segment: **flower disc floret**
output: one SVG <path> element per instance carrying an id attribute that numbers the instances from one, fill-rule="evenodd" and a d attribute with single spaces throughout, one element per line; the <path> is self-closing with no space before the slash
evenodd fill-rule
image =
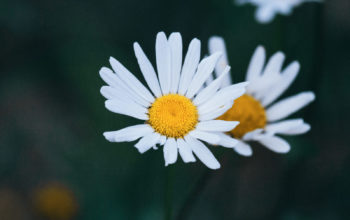
<path id="1" fill-rule="evenodd" d="M 152 126 L 155 131 L 167 137 L 176 138 L 182 138 L 191 131 L 194 130 L 198 122 L 198 115 L 196 106 L 192 102 L 191 100 L 184 96 L 176 94 L 170 94 L 157 98 L 154 102 L 149 109 L 149 119 L 148 123 Z"/>
<path id="2" fill-rule="evenodd" d="M 234 106 L 230 109 L 223 115 L 218 118 L 219 119 L 229 121 L 240 121 L 239 125 L 229 132 L 232 136 L 237 138 L 241 138 L 247 133 L 256 129 L 264 128 L 267 122 L 265 110 L 263 106 L 256 99 L 249 95 L 245 94 L 236 100 Z"/>

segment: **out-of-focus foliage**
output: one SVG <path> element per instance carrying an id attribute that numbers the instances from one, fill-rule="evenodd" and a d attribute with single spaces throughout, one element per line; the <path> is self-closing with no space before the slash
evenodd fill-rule
<path id="1" fill-rule="evenodd" d="M 210 177 L 189 213 L 189 219 L 276 219 L 289 220 L 330 219 L 335 220 L 348 218 L 350 191 L 350 150 L 346 137 L 348 130 L 346 126 L 349 122 L 349 71 L 350 3 L 346 0 L 327 1 L 323 4 L 306 4 L 296 8 L 290 17 L 278 17 L 269 25 L 257 24 L 253 18 L 254 8 L 249 6 L 236 7 L 231 0 L 159 1 L 80 0 L 70 1 L 52 1 L 2 0 L 0 10 L 0 201 L 0 219 L 12 220 L 21 219 L 41 219 L 33 201 L 37 189 L 51 182 L 56 182 L 68 188 L 77 202 L 78 211 L 73 219 L 95 220 L 126 219 L 163 219 L 164 211 L 168 205 L 164 197 L 171 198 L 174 218 L 190 192 L 207 168 L 200 163 L 189 164 L 177 163 L 169 168 L 165 168 L 161 149 L 140 155 L 131 143 L 109 143 L 102 136 L 103 131 L 120 129 L 137 121 L 108 112 L 104 107 L 104 100 L 98 92 L 103 83 L 98 74 L 99 69 L 108 63 L 109 56 L 114 56 L 141 79 L 141 75 L 132 48 L 132 43 L 137 40 L 154 62 L 154 45 L 156 33 L 162 30 L 168 33 L 175 31 L 181 32 L 186 46 L 193 37 L 198 37 L 202 42 L 202 52 L 206 54 L 208 38 L 213 35 L 219 35 L 225 38 L 234 80 L 242 82 L 251 55 L 258 44 L 264 45 L 270 55 L 279 50 L 287 53 L 287 63 L 299 59 L 302 68 L 297 79 L 285 96 L 306 90 L 314 90 L 317 100 L 294 117 L 302 117 L 312 125 L 312 130 L 305 135 L 287 138 L 293 149 L 288 155 L 277 155 L 256 144 L 252 158 L 243 158 L 228 149 L 212 149 L 222 162 L 222 169 L 210 173 Z M 164 180 L 171 175 L 171 181 Z"/>

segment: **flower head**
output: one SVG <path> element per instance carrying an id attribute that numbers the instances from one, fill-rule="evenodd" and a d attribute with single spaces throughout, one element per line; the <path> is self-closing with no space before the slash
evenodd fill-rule
<path id="1" fill-rule="evenodd" d="M 239 4 L 244 4 L 249 3 L 254 5 L 258 7 L 255 14 L 256 20 L 261 23 L 268 23 L 272 21 L 276 15 L 276 14 L 289 15 L 290 15 L 294 7 L 296 7 L 305 2 L 320 2 L 323 0 L 237 0 L 235 1 Z"/>
<path id="2" fill-rule="evenodd" d="M 35 192 L 34 199 L 34 203 L 37 211 L 42 215 L 48 218 L 54 220 L 68 220 L 73 218 L 77 211 L 77 203 L 75 198 L 73 192 L 63 185 L 56 183 L 50 183 L 40 188 Z"/>
<path id="3" fill-rule="evenodd" d="M 207 166 L 212 169 L 218 169 L 220 164 L 209 150 L 200 140 L 213 144 L 231 148 L 237 144 L 237 140 L 225 136 L 223 132 L 231 131 L 239 122 L 233 121 L 214 120 L 233 106 L 233 100 L 244 94 L 247 83 L 241 83 L 220 89 L 220 85 L 230 68 L 226 66 L 223 70 L 222 76 L 211 83 L 204 89 L 203 84 L 212 73 L 222 53 L 215 53 L 200 61 L 200 43 L 199 39 L 193 39 L 190 44 L 186 56 L 182 62 L 182 39 L 180 33 L 172 33 L 168 39 L 164 33 L 159 32 L 156 39 L 156 59 L 157 73 L 141 48 L 138 43 L 134 43 L 134 51 L 142 73 L 150 91 L 131 73 L 119 62 L 115 58 L 110 58 L 110 63 L 114 71 L 104 66 L 100 71 L 100 76 L 109 85 L 101 87 L 101 93 L 107 100 L 105 104 L 106 108 L 113 112 L 133 117 L 145 121 L 143 123 L 125 128 L 117 131 L 105 132 L 104 135 L 106 139 L 112 142 L 134 141 L 141 138 L 135 145 L 139 152 L 143 153 L 152 148 L 157 149 L 156 145 L 163 145 L 164 157 L 166 165 L 175 163 L 179 152 L 184 162 L 192 162 L 196 161 L 193 153 Z"/>
<path id="4" fill-rule="evenodd" d="M 314 100 L 315 96 L 313 92 L 303 92 L 274 103 L 292 83 L 298 74 L 300 67 L 299 63 L 295 61 L 282 70 L 282 66 L 285 58 L 285 56 L 282 52 L 278 52 L 273 55 L 265 66 L 265 49 L 260 45 L 254 53 L 248 68 L 246 79 L 249 83 L 246 94 L 238 98 L 235 102 L 235 107 L 230 109 L 218 119 L 230 121 L 240 121 L 240 124 L 228 133 L 231 136 L 239 139 L 239 143 L 234 149 L 239 153 L 243 155 L 249 156 L 253 153 L 247 141 L 257 141 L 271 150 L 278 153 L 286 153 L 290 150 L 290 146 L 285 140 L 275 135 L 296 135 L 305 133 L 310 130 L 310 125 L 304 122 L 303 119 L 285 119 L 290 115 L 299 110 Z M 210 53 L 214 53 L 219 50 L 222 51 L 225 46 L 223 39 L 218 37 L 212 37 L 209 41 L 209 47 Z M 223 60 L 222 63 L 227 63 L 227 60 Z"/>

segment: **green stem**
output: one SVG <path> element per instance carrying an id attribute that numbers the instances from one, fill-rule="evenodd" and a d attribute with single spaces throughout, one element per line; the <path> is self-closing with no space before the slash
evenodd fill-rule
<path id="1" fill-rule="evenodd" d="M 188 216 L 194 205 L 197 201 L 200 195 L 205 188 L 206 185 L 211 176 L 212 176 L 213 172 L 208 169 L 207 169 L 202 175 L 196 183 L 192 190 L 186 199 L 179 212 L 176 218 L 178 220 L 184 220 L 188 218 Z"/>
<path id="2" fill-rule="evenodd" d="M 164 219 L 167 220 L 171 220 L 172 214 L 172 189 L 173 175 L 173 171 L 172 167 L 166 167 L 165 170 L 165 203 L 164 210 L 165 208 L 164 215 Z"/>
<path id="3" fill-rule="evenodd" d="M 188 219 L 190 213 L 197 202 L 201 194 L 205 189 L 207 185 L 213 176 L 219 172 L 218 170 L 213 171 L 207 168 L 203 173 L 200 178 L 199 178 L 184 202 L 179 211 L 176 217 L 176 220 L 183 220 Z M 224 154 L 219 157 L 222 158 L 218 161 L 221 161 L 222 167 L 220 171 L 223 172 L 224 167 L 227 165 L 228 161 L 227 156 L 229 154 Z"/>

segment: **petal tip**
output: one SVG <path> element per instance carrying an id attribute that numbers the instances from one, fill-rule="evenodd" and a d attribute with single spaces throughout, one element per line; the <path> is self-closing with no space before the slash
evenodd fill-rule
<path id="1" fill-rule="evenodd" d="M 309 92 L 310 96 L 310 101 L 314 101 L 316 98 L 316 96 L 314 92 Z"/>
<path id="2" fill-rule="evenodd" d="M 219 162 L 218 164 L 215 164 L 214 166 L 208 167 L 213 170 L 217 170 L 221 168 L 221 166 Z"/>
<path id="3" fill-rule="evenodd" d="M 133 44 L 134 50 L 139 50 L 140 48 L 140 46 L 138 42 L 134 42 Z"/>
<path id="4" fill-rule="evenodd" d="M 265 47 L 263 45 L 259 45 L 256 49 L 256 52 L 259 53 L 264 53 L 265 55 Z"/>
<path id="5" fill-rule="evenodd" d="M 156 39 L 161 38 L 165 38 L 166 40 L 166 35 L 164 31 L 161 31 L 157 33 Z"/>
<path id="6" fill-rule="evenodd" d="M 103 135 L 107 141 L 108 140 L 110 142 L 114 142 L 115 141 L 114 137 L 109 133 L 111 132 L 104 132 Z"/>

